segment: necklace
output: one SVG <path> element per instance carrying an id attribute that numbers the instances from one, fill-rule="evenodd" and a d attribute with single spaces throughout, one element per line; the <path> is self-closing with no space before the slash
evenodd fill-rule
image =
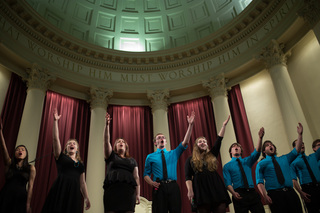
<path id="1" fill-rule="evenodd" d="M 16 164 L 16 168 L 19 170 L 22 170 L 22 166 L 21 168 L 18 164 Z"/>
<path id="2" fill-rule="evenodd" d="M 74 162 L 74 167 L 79 167 L 79 160 L 78 162 Z"/>

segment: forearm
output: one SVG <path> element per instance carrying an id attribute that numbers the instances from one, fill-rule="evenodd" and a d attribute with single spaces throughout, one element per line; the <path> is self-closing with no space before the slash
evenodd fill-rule
<path id="1" fill-rule="evenodd" d="M 293 185 L 295 189 L 300 193 L 298 194 L 302 194 L 303 191 L 302 190 L 300 186 L 297 181 L 298 180 L 294 180 L 293 178 L 292 182 L 293 180 Z"/>
<path id="2" fill-rule="evenodd" d="M 233 195 L 235 194 L 234 188 L 230 185 L 228 185 L 227 188 L 229 192 Z"/>
<path id="3" fill-rule="evenodd" d="M 153 182 L 154 182 L 147 174 L 145 177 L 144 175 L 144 179 L 149 185 L 153 186 Z"/>
<path id="4" fill-rule="evenodd" d="M 112 151 L 112 147 L 110 141 L 110 129 L 109 125 L 106 125 L 104 129 L 104 153 L 106 160 L 109 157 Z"/>
<path id="5" fill-rule="evenodd" d="M 0 135 L 0 141 L 1 139 L 0 146 L 0 153 L 3 157 L 4 162 L 6 166 L 10 165 L 11 161 L 11 160 L 8 153 L 4 138 L 3 133 L 1 128 Z"/>
<path id="6" fill-rule="evenodd" d="M 218 134 L 218 136 L 223 137 L 224 137 L 226 126 L 227 125 L 223 124 Z"/>
<path id="7" fill-rule="evenodd" d="M 193 123 L 189 123 L 188 128 L 183 141 L 182 144 L 184 147 L 189 143 L 191 136 L 193 127 Z"/>
<path id="8" fill-rule="evenodd" d="M 188 191 L 193 192 L 192 180 L 191 182 L 191 180 L 187 180 L 186 182 L 186 186 Z"/>
<path id="9" fill-rule="evenodd" d="M 57 159 L 61 152 L 61 146 L 59 137 L 58 120 L 54 120 L 53 127 L 53 150 L 55 158 Z"/>
<path id="10" fill-rule="evenodd" d="M 258 189 L 264 198 L 268 197 L 267 196 L 267 192 L 264 185 L 261 183 L 260 183 L 257 185 Z"/>

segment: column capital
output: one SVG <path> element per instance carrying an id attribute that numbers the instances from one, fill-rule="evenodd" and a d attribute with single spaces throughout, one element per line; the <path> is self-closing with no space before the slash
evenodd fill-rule
<path id="1" fill-rule="evenodd" d="M 285 45 L 282 43 L 279 44 L 276 40 L 273 39 L 268 46 L 262 49 L 261 53 L 257 56 L 256 55 L 256 59 L 264 61 L 265 64 L 267 69 L 268 69 L 276 65 L 281 65 L 286 66 L 287 60 L 287 59 L 291 54 L 291 52 L 289 52 L 285 54 L 283 50 L 284 50 Z"/>
<path id="2" fill-rule="evenodd" d="M 154 90 L 156 91 L 151 90 L 147 90 L 147 96 L 151 103 L 151 107 L 153 112 L 158 109 L 161 109 L 166 111 L 168 106 L 169 105 L 167 101 L 170 96 L 169 94 L 169 90 L 167 89 L 163 89 L 165 90 Z"/>
<path id="3" fill-rule="evenodd" d="M 22 79 L 27 82 L 28 91 L 30 89 L 39 89 L 43 91 L 45 93 L 52 83 L 52 82 L 56 80 L 56 77 L 49 74 L 48 70 L 46 69 L 41 68 L 38 64 L 33 64 L 31 67 L 26 69 L 27 75 L 27 77 Z"/>
<path id="4" fill-rule="evenodd" d="M 206 81 L 202 81 L 202 86 L 207 89 L 209 93 L 212 100 L 217 97 L 219 96 L 223 96 L 226 97 L 227 95 L 226 83 L 229 81 L 225 77 L 223 72 L 222 74 L 215 76 Z"/>
<path id="5" fill-rule="evenodd" d="M 110 99 L 113 95 L 113 91 L 109 89 L 99 88 L 95 87 L 91 87 L 90 90 L 90 100 L 88 101 L 90 104 L 91 109 L 94 109 L 100 107 L 106 109 L 107 109 L 108 103 Z"/>
<path id="6" fill-rule="evenodd" d="M 304 2 L 302 6 L 298 11 L 297 14 L 304 19 L 307 24 L 309 25 L 310 29 L 313 29 L 315 26 L 320 20 L 320 1 L 318 0 L 304 0 Z"/>

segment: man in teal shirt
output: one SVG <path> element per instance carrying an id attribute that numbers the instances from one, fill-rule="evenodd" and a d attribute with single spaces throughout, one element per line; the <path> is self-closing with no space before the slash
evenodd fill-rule
<path id="1" fill-rule="evenodd" d="M 191 137 L 192 129 L 194 121 L 195 114 L 196 113 L 192 112 L 190 117 L 187 115 L 188 124 L 188 128 L 185 136 L 183 141 L 179 145 L 176 149 L 169 151 L 165 150 L 165 146 L 167 142 L 165 136 L 161 133 L 157 134 L 154 139 L 154 143 L 157 148 L 157 151 L 148 155 L 145 162 L 144 179 L 147 183 L 153 187 L 152 198 L 152 213 L 168 213 L 168 211 L 171 213 L 181 213 L 181 199 L 179 186 L 176 181 L 177 179 L 177 162 L 182 153 L 186 149 Z M 164 155 L 165 160 L 165 164 L 162 159 L 162 155 Z M 153 174 L 153 181 L 151 178 L 151 174 Z"/>

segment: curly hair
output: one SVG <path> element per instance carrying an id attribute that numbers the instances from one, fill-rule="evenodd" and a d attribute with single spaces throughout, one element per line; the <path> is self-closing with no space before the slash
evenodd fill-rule
<path id="1" fill-rule="evenodd" d="M 201 152 L 199 147 L 198 146 L 198 141 L 201 139 L 207 140 L 206 138 L 202 136 L 203 137 L 198 137 L 195 141 L 192 154 L 192 159 L 191 161 L 195 170 L 201 172 L 203 171 L 204 166 L 206 166 L 209 171 L 216 171 L 218 167 L 218 161 L 215 156 L 211 153 L 209 149 L 207 147 L 207 150 L 203 152 Z"/>

